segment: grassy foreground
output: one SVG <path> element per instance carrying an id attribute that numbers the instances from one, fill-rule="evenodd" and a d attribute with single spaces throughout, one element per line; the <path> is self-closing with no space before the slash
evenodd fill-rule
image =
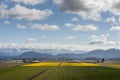
<path id="1" fill-rule="evenodd" d="M 107 67 L 100 66 L 70 66 L 70 64 L 74 65 L 72 64 L 74 63 L 70 63 L 69 66 L 61 66 L 64 65 L 62 64 L 56 64 L 59 66 L 45 66 L 47 67 L 43 66 L 22 66 L 7 68 L 1 68 L 0 71 L 0 80 L 120 80 L 120 69 L 111 68 Z M 36 76 L 35 78 L 31 79 L 30 78 L 35 75 L 44 70 L 47 69 L 47 71 Z M 64 64 L 65 65 L 69 64 L 68 63 L 64 63 Z"/>

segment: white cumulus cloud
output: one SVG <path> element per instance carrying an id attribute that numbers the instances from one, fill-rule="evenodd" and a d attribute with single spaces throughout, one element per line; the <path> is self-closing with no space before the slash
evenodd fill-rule
<path id="1" fill-rule="evenodd" d="M 75 25 L 77 26 L 73 28 L 73 30 L 78 31 L 97 31 L 98 30 L 96 26 L 92 25 Z"/>
<path id="2" fill-rule="evenodd" d="M 72 27 L 75 26 L 71 23 L 65 23 L 65 26 L 68 27 Z"/>
<path id="3" fill-rule="evenodd" d="M 91 35 L 91 39 L 90 44 L 103 44 L 107 42 L 107 36 L 103 34 L 99 36 L 93 35 Z"/>
<path id="4" fill-rule="evenodd" d="M 25 25 L 17 24 L 16 28 L 17 27 L 19 29 L 25 29 L 27 27 Z"/>
<path id="5" fill-rule="evenodd" d="M 105 20 L 110 23 L 115 23 L 116 21 L 115 17 L 109 17 Z"/>
<path id="6" fill-rule="evenodd" d="M 25 42 L 31 44 L 32 44 L 36 42 L 36 39 L 34 38 L 30 38 Z"/>
<path id="7" fill-rule="evenodd" d="M 18 5 L 16 5 L 13 7 L 9 9 L 8 10 L 6 6 L 5 8 L 5 5 L 0 7 L 1 11 L 0 12 L 0 17 L 5 18 L 10 18 L 8 17 L 12 18 L 19 19 L 34 20 L 41 20 L 45 19 L 54 13 L 52 11 L 47 9 L 45 10 L 39 10 L 34 8 L 32 9 L 22 6 L 17 4 Z"/>
<path id="8" fill-rule="evenodd" d="M 74 17 L 70 20 L 73 21 L 79 21 L 79 19 L 75 17 Z"/>
<path id="9" fill-rule="evenodd" d="M 95 35 L 91 35 L 90 38 L 91 38 L 89 44 L 99 44 L 112 46 L 117 46 L 117 42 L 113 41 L 110 41 L 107 39 L 109 35 L 107 34 L 103 34 L 99 36 Z"/>
<path id="10" fill-rule="evenodd" d="M 7 20 L 3 22 L 6 24 L 11 24 L 10 21 Z"/>
<path id="11" fill-rule="evenodd" d="M 77 39 L 79 37 L 75 36 L 67 36 L 66 39 L 71 40 Z"/>
<path id="12" fill-rule="evenodd" d="M 33 24 L 31 27 L 31 29 L 36 29 L 48 31 L 59 30 L 61 29 L 56 25 L 52 25 L 44 24 L 45 25 L 39 24 Z"/>
<path id="13" fill-rule="evenodd" d="M 46 35 L 42 35 L 42 38 L 45 39 L 48 37 Z"/>
<path id="14" fill-rule="evenodd" d="M 113 26 L 109 29 L 112 31 L 120 31 L 120 26 Z"/>
<path id="15" fill-rule="evenodd" d="M 45 3 L 46 0 L 11 0 L 17 3 L 22 3 L 30 5 L 35 5 Z"/>

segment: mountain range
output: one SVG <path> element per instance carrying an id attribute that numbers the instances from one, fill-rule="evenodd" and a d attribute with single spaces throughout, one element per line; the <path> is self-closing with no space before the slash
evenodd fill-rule
<path id="1" fill-rule="evenodd" d="M 53 54 L 53 52 L 49 53 L 49 52 L 53 50 L 47 51 L 48 50 L 44 50 L 47 52 L 42 51 L 44 52 L 40 51 L 42 52 L 34 51 L 28 51 L 24 52 L 19 55 L 15 56 L 17 55 L 14 55 L 14 58 L 23 58 L 21 59 L 26 58 L 33 58 L 37 59 L 35 58 L 44 59 L 59 59 L 63 58 L 68 59 L 82 59 L 90 57 L 101 58 L 105 58 L 109 59 L 114 58 L 120 58 L 120 50 L 118 49 L 117 49 L 111 48 L 113 49 L 103 50 L 95 50 L 87 52 L 80 52 L 80 50 L 78 54 L 78 52 L 76 53 L 75 54 L 72 50 L 71 52 L 66 50 L 66 53 L 65 50 L 62 50 L 64 51 L 58 54 L 57 52 L 57 54 Z M 0 56 L 3 57 L 7 56 L 10 57 L 10 53 L 8 56 L 8 54 L 6 55 L 7 54 L 1 53 L 0 52 Z M 5 54 L 4 55 L 1 55 L 1 54 Z M 16 52 L 15 49 L 14 52 Z M 12 52 L 11 54 L 13 54 Z M 13 56 L 12 57 L 13 59 Z"/>
<path id="2" fill-rule="evenodd" d="M 25 52 L 36 52 L 46 54 L 50 54 L 54 55 L 59 54 L 72 53 L 78 54 L 82 53 L 86 53 L 88 51 L 78 50 L 74 50 L 60 49 L 55 48 L 57 49 L 37 49 L 31 48 L 33 49 L 27 48 L 0 48 L 0 56 L 18 56 L 24 53 Z"/>

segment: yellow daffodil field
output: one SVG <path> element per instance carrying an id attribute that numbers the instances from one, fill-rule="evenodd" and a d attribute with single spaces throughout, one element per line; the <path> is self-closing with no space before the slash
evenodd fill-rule
<path id="1" fill-rule="evenodd" d="M 23 65 L 21 66 L 100 66 L 98 64 L 88 63 L 81 62 L 83 63 L 78 62 L 74 63 L 75 62 L 38 62 L 40 63 L 35 63 Z"/>
<path id="2" fill-rule="evenodd" d="M 38 62 L 40 63 L 35 63 L 23 65 L 21 66 L 57 66 L 61 63 L 57 62 Z"/>
<path id="3" fill-rule="evenodd" d="M 72 63 L 64 62 L 60 65 L 63 66 L 100 66 L 98 64 L 88 63 Z"/>

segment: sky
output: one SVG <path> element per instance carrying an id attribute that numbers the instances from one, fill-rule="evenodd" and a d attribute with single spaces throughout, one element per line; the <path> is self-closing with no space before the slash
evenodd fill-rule
<path id="1" fill-rule="evenodd" d="M 0 0 L 0 48 L 7 47 L 22 47 L 43 48 L 60 48 L 64 49 L 81 50 L 85 50 L 104 49 L 115 48 L 119 48 L 120 44 L 120 0 Z"/>

